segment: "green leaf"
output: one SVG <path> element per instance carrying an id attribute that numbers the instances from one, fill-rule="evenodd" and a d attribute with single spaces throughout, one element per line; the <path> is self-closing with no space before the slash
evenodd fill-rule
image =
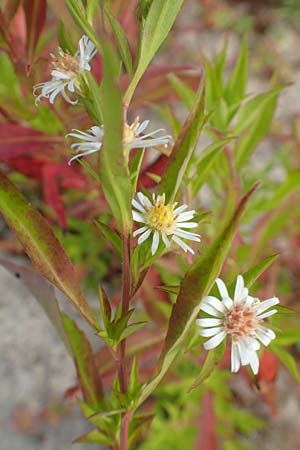
<path id="1" fill-rule="evenodd" d="M 228 81 L 225 91 L 225 97 L 229 106 L 237 101 L 242 100 L 245 94 L 246 87 L 247 83 L 248 69 L 248 59 L 247 40 L 245 36 L 242 43 L 238 60 L 232 73 Z"/>
<path id="2" fill-rule="evenodd" d="M 20 266 L 2 258 L 0 258 L 0 264 L 13 275 L 22 281 L 27 288 L 43 309 L 65 345 L 69 353 L 70 351 L 70 344 L 64 328 L 61 314 L 55 292 L 54 286 L 39 274 L 25 266 Z"/>
<path id="3" fill-rule="evenodd" d="M 108 436 L 105 432 L 98 429 L 93 429 L 93 430 L 81 436 L 75 440 L 74 439 L 74 443 L 81 443 L 96 444 L 100 444 L 110 446 L 112 441 L 110 436 Z"/>
<path id="4" fill-rule="evenodd" d="M 124 33 L 123 29 L 116 18 L 112 15 L 108 8 L 105 8 L 105 13 L 109 20 L 115 38 L 121 58 L 126 68 L 126 70 L 130 78 L 132 75 L 132 59 L 131 52 L 128 40 L 125 33 Z"/>
<path id="5" fill-rule="evenodd" d="M 139 329 L 147 323 L 146 321 L 142 321 L 140 322 L 132 323 L 125 328 L 121 334 L 118 340 L 120 342 L 137 331 Z"/>
<path id="6" fill-rule="evenodd" d="M 260 109 L 254 122 L 241 138 L 237 144 L 235 150 L 235 162 L 237 169 L 241 169 L 249 159 L 253 151 L 258 144 L 267 133 L 271 124 L 272 120 L 275 110 L 278 98 L 278 94 L 271 97 L 266 101 L 265 106 Z"/>
<path id="7" fill-rule="evenodd" d="M 99 285 L 99 297 L 101 313 L 105 328 L 105 330 L 109 332 L 111 323 L 111 307 L 110 302 L 106 293 L 103 288 Z"/>
<path id="8" fill-rule="evenodd" d="M 113 246 L 120 256 L 122 256 L 122 242 L 120 237 L 119 236 L 111 227 L 100 221 L 96 221 L 95 223 L 97 226 L 101 231 L 103 235 Z"/>
<path id="9" fill-rule="evenodd" d="M 174 74 L 169 74 L 167 77 L 173 87 L 179 96 L 185 106 L 190 110 L 193 106 L 195 99 L 195 92 L 185 83 L 178 77 Z"/>
<path id="10" fill-rule="evenodd" d="M 283 348 L 276 345 L 277 344 L 271 343 L 270 346 L 270 350 L 277 355 L 280 360 L 287 368 L 294 377 L 297 382 L 300 383 L 300 377 L 298 368 L 294 358 L 293 357 L 290 353 Z"/>
<path id="11" fill-rule="evenodd" d="M 203 256 L 194 263 L 187 272 L 182 282 L 176 302 L 173 307 L 169 322 L 167 334 L 155 376 L 143 390 L 141 397 L 140 402 L 144 401 L 151 393 L 160 381 L 180 351 L 182 347 L 184 339 L 195 320 L 200 310 L 200 302 L 209 292 L 222 267 L 227 255 L 241 216 L 250 198 L 259 185 L 255 184 L 245 195 L 240 201 L 234 213 L 229 222 L 216 238 Z"/>
<path id="12" fill-rule="evenodd" d="M 144 149 L 140 149 L 137 153 L 132 162 L 130 172 L 132 187 L 132 192 L 136 192 L 137 183 L 144 155 L 145 150 Z"/>
<path id="13" fill-rule="evenodd" d="M 124 103 L 129 104 L 138 83 L 152 59 L 166 38 L 171 28 L 182 5 L 184 0 L 153 0 L 147 14 L 141 36 L 137 67 L 133 77 L 124 96 Z"/>
<path id="14" fill-rule="evenodd" d="M 218 157 L 220 153 L 223 149 L 227 142 L 229 142 L 230 138 L 219 141 L 215 142 L 207 147 L 201 154 L 197 160 L 195 166 L 195 176 L 193 176 L 191 180 L 192 190 L 192 195 L 195 196 L 199 191 L 201 187 L 207 179 L 215 164 Z"/>
<path id="15" fill-rule="evenodd" d="M 0 209 L 4 217 L 11 229 L 15 232 L 25 251 L 38 271 L 63 292 L 67 296 L 82 315 L 94 328 L 98 327 L 89 306 L 81 290 L 79 282 L 73 266 L 50 227 L 47 221 L 34 208 L 16 188 L 4 174 L 0 171 Z"/>
<path id="16" fill-rule="evenodd" d="M 92 27 L 93 23 L 93 20 L 95 16 L 97 7 L 99 6 L 99 0 L 86 0 L 86 15 L 87 21 Z"/>
<path id="17" fill-rule="evenodd" d="M 214 349 L 208 352 L 204 363 L 201 368 L 199 376 L 198 376 L 189 389 L 188 392 L 192 391 L 202 384 L 212 373 L 215 368 L 217 363 L 216 358 L 216 350 Z"/>
<path id="18" fill-rule="evenodd" d="M 98 39 L 96 34 L 92 26 L 88 22 L 86 18 L 86 14 L 81 0 L 65 0 L 65 3 L 74 21 L 79 27 L 93 42 L 101 53 L 101 46 Z"/>
<path id="19" fill-rule="evenodd" d="M 236 134 L 240 133 L 251 125 L 255 120 L 260 112 L 268 103 L 272 99 L 278 95 L 282 89 L 286 88 L 286 85 L 279 85 L 268 91 L 257 95 L 251 98 L 241 106 L 234 126 L 233 132 Z"/>
<path id="20" fill-rule="evenodd" d="M 131 186 L 130 177 L 127 165 L 122 142 L 123 130 L 123 120 L 122 99 L 120 90 L 117 84 L 117 75 L 119 71 L 119 62 L 116 56 L 113 48 L 109 41 L 103 41 L 103 79 L 101 87 L 101 97 L 103 112 L 103 122 L 105 133 L 104 132 L 103 146 L 100 153 L 100 177 L 104 193 L 110 207 L 115 218 L 119 231 L 129 233 L 132 227 L 131 196 Z"/>
<path id="21" fill-rule="evenodd" d="M 104 397 L 104 392 L 101 378 L 97 370 L 91 346 L 83 331 L 79 329 L 74 321 L 64 314 L 63 315 L 64 326 L 68 335 L 75 363 L 78 377 L 84 400 L 93 408 L 98 408 Z"/>
<path id="22" fill-rule="evenodd" d="M 245 282 L 245 286 L 250 287 L 262 273 L 264 273 L 270 265 L 272 265 L 274 261 L 278 258 L 279 254 L 275 254 L 266 258 L 258 264 L 243 274 L 243 277 Z"/>
<path id="23" fill-rule="evenodd" d="M 60 48 L 65 52 L 69 52 L 72 55 L 74 55 L 76 51 L 76 47 L 74 46 L 72 42 L 69 38 L 65 29 L 64 23 L 60 20 L 58 26 L 58 39 Z"/>
<path id="24" fill-rule="evenodd" d="M 180 186 L 188 164 L 195 149 L 202 129 L 205 122 L 204 117 L 204 105 L 205 101 L 204 80 L 201 80 L 195 99 L 193 107 L 182 128 L 174 145 L 161 181 L 158 187 L 160 193 L 166 193 L 166 202 L 171 202 L 173 201 Z"/>

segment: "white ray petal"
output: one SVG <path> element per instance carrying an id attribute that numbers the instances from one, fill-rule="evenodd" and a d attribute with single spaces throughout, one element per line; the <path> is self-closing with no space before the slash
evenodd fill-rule
<path id="1" fill-rule="evenodd" d="M 178 236 L 174 235 L 173 235 L 171 239 L 181 247 L 185 252 L 189 251 L 190 253 L 194 254 L 194 250 L 179 238 Z"/>
<path id="2" fill-rule="evenodd" d="M 195 233 L 188 232 L 183 230 L 178 230 L 178 229 L 174 231 L 174 235 L 181 237 L 185 239 L 192 240 L 198 242 L 201 240 L 199 235 Z"/>
<path id="3" fill-rule="evenodd" d="M 216 347 L 223 341 L 226 336 L 226 332 L 225 331 L 221 331 L 221 332 L 211 338 L 203 344 L 204 347 L 207 351 Z"/>
<path id="4" fill-rule="evenodd" d="M 139 203 L 133 198 L 132 201 L 132 206 L 136 208 L 139 212 L 144 213 L 146 213 L 146 211 L 143 206 Z"/>
<path id="5" fill-rule="evenodd" d="M 143 227 L 138 229 L 133 232 L 133 237 L 135 237 L 140 234 L 141 234 L 147 230 L 149 228 L 146 226 Z"/>
<path id="6" fill-rule="evenodd" d="M 223 320 L 216 318 L 199 318 L 201 319 L 197 319 L 196 322 L 197 325 L 203 327 L 213 327 L 224 324 L 223 323 Z"/>
<path id="7" fill-rule="evenodd" d="M 138 244 L 142 244 L 150 235 L 151 233 L 151 229 L 146 230 L 141 236 L 140 236 L 138 240 Z"/>
<path id="8" fill-rule="evenodd" d="M 188 205 L 184 204 L 178 207 L 173 211 L 174 215 L 178 215 L 180 214 L 188 208 Z"/>
<path id="9" fill-rule="evenodd" d="M 153 256 L 156 252 L 158 248 L 159 244 L 159 235 L 158 231 L 154 231 L 152 244 L 151 251 L 151 252 Z"/>
<path id="10" fill-rule="evenodd" d="M 253 309 L 259 314 L 263 312 L 269 308 L 279 303 L 279 299 L 276 297 L 272 297 L 261 302 L 254 306 Z"/>
<path id="11" fill-rule="evenodd" d="M 162 233 L 162 239 L 166 247 L 169 248 L 170 246 L 171 245 L 169 240 L 165 234 L 166 233 Z"/>
<path id="12" fill-rule="evenodd" d="M 145 223 L 145 220 L 143 215 L 138 212 L 134 210 L 132 210 L 132 212 L 133 220 L 137 222 Z"/>
<path id="13" fill-rule="evenodd" d="M 182 228 L 194 228 L 198 226 L 198 223 L 194 222 L 177 222 L 176 220 L 176 226 Z"/>
<path id="14" fill-rule="evenodd" d="M 218 289 L 222 298 L 228 298 L 229 296 L 225 283 L 219 278 L 217 278 L 216 281 L 216 283 L 218 287 Z"/>
<path id="15" fill-rule="evenodd" d="M 241 364 L 239 355 L 238 346 L 237 344 L 232 343 L 231 350 L 231 372 L 236 373 L 239 371 L 240 367 Z"/>
<path id="16" fill-rule="evenodd" d="M 193 210 L 189 211 L 187 211 L 182 213 L 178 215 L 176 221 L 183 222 L 187 221 L 193 218 L 194 216 L 195 211 Z M 174 215 L 177 215 L 176 210 L 175 208 L 174 213 Z M 184 206 L 186 206 L 185 204 Z M 177 209 L 179 209 L 178 207 Z"/>
<path id="17" fill-rule="evenodd" d="M 204 328 L 199 330 L 199 335 L 203 337 L 210 337 L 215 335 L 224 330 L 224 327 L 214 327 L 212 328 Z"/>
<path id="18" fill-rule="evenodd" d="M 202 300 L 201 305 L 205 304 L 203 303 L 208 303 L 210 304 L 218 311 L 224 314 L 226 310 L 225 306 L 224 305 L 220 300 L 215 297 L 211 296 L 207 296 Z M 202 307 L 201 308 L 202 310 Z"/>
<path id="19" fill-rule="evenodd" d="M 263 319 L 269 317 L 278 312 L 276 309 L 273 309 L 257 316 L 259 319 Z"/>
<path id="20" fill-rule="evenodd" d="M 242 276 L 240 275 L 237 276 L 237 277 L 234 294 L 234 303 L 235 303 L 239 304 L 243 298 L 244 284 L 244 280 Z"/>

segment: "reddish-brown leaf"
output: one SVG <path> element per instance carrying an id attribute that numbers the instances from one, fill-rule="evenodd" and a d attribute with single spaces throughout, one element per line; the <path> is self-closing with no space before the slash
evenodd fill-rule
<path id="1" fill-rule="evenodd" d="M 201 408 L 201 412 L 199 420 L 199 431 L 197 437 L 196 443 L 195 450 L 220 450 L 217 438 L 216 429 L 216 419 L 215 414 L 213 397 L 213 393 L 209 391 L 204 393 L 202 399 Z"/>
<path id="2" fill-rule="evenodd" d="M 63 142 L 63 138 L 56 136 L 50 136 L 41 132 L 27 128 L 21 125 L 9 123 L 0 124 L 0 160 L 5 161 L 20 155 L 37 154 L 44 155 L 53 149 L 53 144 L 58 144 Z"/>
<path id="3" fill-rule="evenodd" d="M 45 25 L 47 9 L 47 0 L 23 0 L 23 5 L 25 14 L 26 24 L 26 39 L 27 61 L 27 66 L 29 70 L 33 62 L 34 54 L 37 43 Z"/>

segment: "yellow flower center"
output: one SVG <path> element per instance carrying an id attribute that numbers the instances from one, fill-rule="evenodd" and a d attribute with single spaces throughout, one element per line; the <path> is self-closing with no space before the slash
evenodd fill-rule
<path id="1" fill-rule="evenodd" d="M 161 199 L 156 201 L 154 193 L 153 195 L 153 206 L 148 212 L 146 216 L 146 221 L 149 226 L 153 229 L 166 234 L 170 234 L 173 230 L 173 226 L 175 222 L 177 216 L 173 214 L 176 206 L 176 203 L 168 205 L 165 205 L 165 197 L 164 193 Z"/>
<path id="2" fill-rule="evenodd" d="M 134 121 L 131 125 L 128 125 L 127 122 L 125 122 L 123 130 L 123 144 L 128 144 L 135 140 L 137 135 L 136 134 L 136 126 L 138 125 L 139 121 L 139 117 L 136 117 Z"/>
<path id="3" fill-rule="evenodd" d="M 58 56 L 51 55 L 53 59 L 52 63 L 54 68 L 54 69 L 66 74 L 67 75 L 71 78 L 71 77 L 75 77 L 79 74 L 80 70 L 80 66 L 78 58 L 62 51 L 60 48 Z"/>

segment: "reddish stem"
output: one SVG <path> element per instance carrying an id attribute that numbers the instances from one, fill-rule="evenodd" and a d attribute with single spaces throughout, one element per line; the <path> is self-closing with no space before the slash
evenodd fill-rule
<path id="1" fill-rule="evenodd" d="M 123 274 L 122 297 L 122 316 L 124 316 L 128 313 L 130 301 L 130 292 L 131 288 L 130 273 L 130 238 L 127 233 L 123 235 L 122 239 L 123 247 L 123 259 L 122 264 Z M 126 394 L 127 388 L 127 382 L 126 359 L 126 340 L 124 339 L 120 344 L 118 349 L 119 357 L 119 373 L 118 373 L 120 384 L 121 391 Z M 128 450 L 128 438 L 129 424 L 131 417 L 131 412 L 127 412 L 122 415 L 121 424 L 120 446 L 120 450 Z"/>

